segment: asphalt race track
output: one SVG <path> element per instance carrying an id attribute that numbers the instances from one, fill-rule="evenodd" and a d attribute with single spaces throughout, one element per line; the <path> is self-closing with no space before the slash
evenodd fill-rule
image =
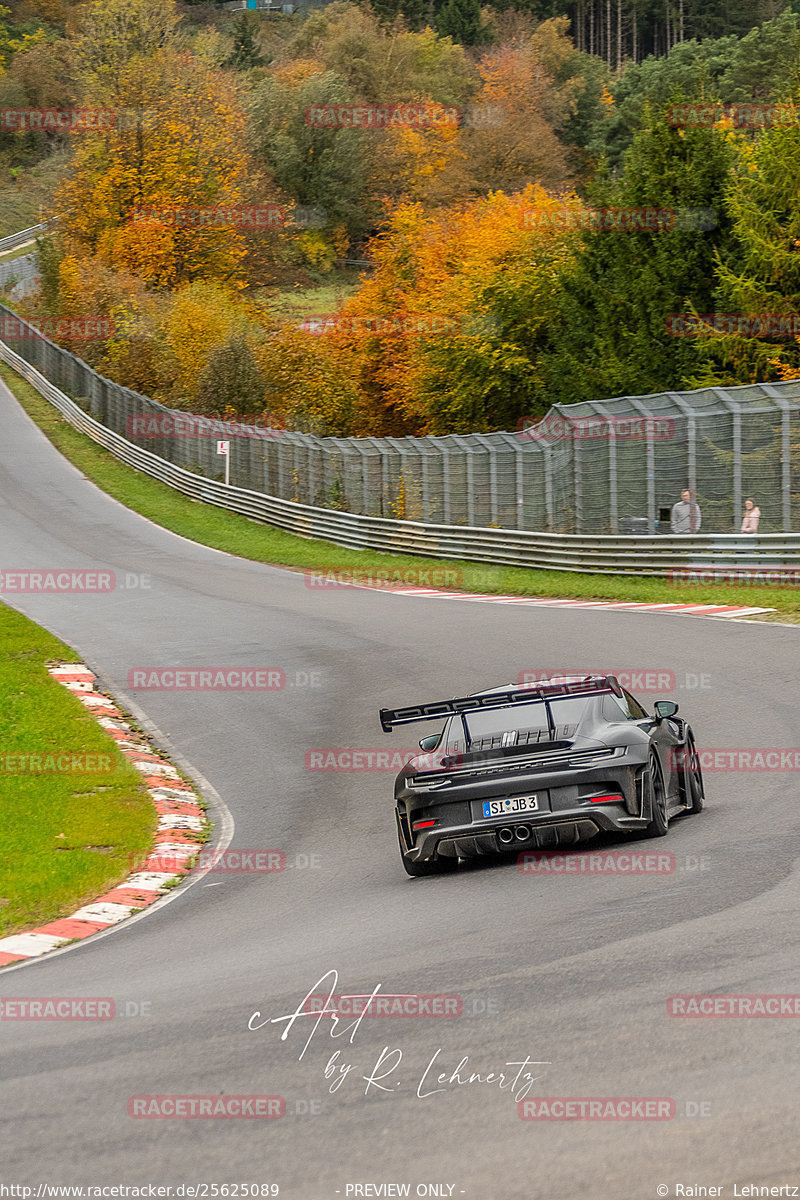
<path id="1" fill-rule="evenodd" d="M 403 1194 L 380 1185 L 409 1185 L 409 1193 L 491 1200 L 642 1200 L 696 1185 L 723 1187 L 726 1200 L 748 1185 L 800 1185 L 800 1018 L 685 1019 L 667 1015 L 667 998 L 675 994 L 800 994 L 799 777 L 788 772 L 708 773 L 705 812 L 673 823 L 667 838 L 625 848 L 675 854 L 674 872 L 642 875 L 525 875 L 511 861 L 432 879 L 407 879 L 396 848 L 390 773 L 307 771 L 309 748 L 410 746 L 428 727 L 381 734 L 377 708 L 442 698 L 513 680 L 523 668 L 579 666 L 674 670 L 680 711 L 691 719 L 702 747 L 797 747 L 799 629 L 689 617 L 437 602 L 358 589 L 310 590 L 301 575 L 225 556 L 167 533 L 109 499 L 55 452 L 3 388 L 0 463 L 0 568 L 106 568 L 126 583 L 145 573 L 151 586 L 121 587 L 107 595 L 7 595 L 13 605 L 70 643 L 122 700 L 135 703 L 160 730 L 164 744 L 210 783 L 233 818 L 232 847 L 283 849 L 290 865 L 281 873 L 210 873 L 151 912 L 89 942 L 1 974 L 1 997 L 112 996 L 121 1015 L 108 1022 L 0 1021 L 2 1184 L 169 1185 L 277 1184 L 286 1200 Z M 336 971 L 335 992 L 460 996 L 460 1017 L 369 1019 L 335 1039 L 328 1021 L 271 1022 L 294 1012 L 327 972 Z M 654 1097 L 674 1100 L 675 1116 L 663 1121 L 521 1120 L 511 1087 L 458 1081 L 473 1072 L 514 1075 L 527 1058 L 528 1097 Z M 130 668 L 165 665 L 283 667 L 289 685 L 276 692 L 133 692 L 126 683 Z M 128 1115 L 129 1097 L 151 1095 L 282 1095 L 287 1114 L 279 1120 L 135 1119 Z"/>

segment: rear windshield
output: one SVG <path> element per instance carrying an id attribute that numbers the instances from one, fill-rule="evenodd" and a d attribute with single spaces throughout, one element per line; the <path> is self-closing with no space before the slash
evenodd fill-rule
<path id="1" fill-rule="evenodd" d="M 517 736 L 510 744 L 520 745 L 550 740 L 551 732 L 547 710 L 549 704 L 555 729 L 553 735 L 556 740 L 573 736 L 585 712 L 590 698 L 586 696 L 574 696 L 492 710 L 474 712 L 466 716 L 470 745 L 477 750 L 503 745 L 503 735 L 513 730 Z M 448 732 L 448 746 L 462 748 L 464 740 L 461 718 L 456 716 L 450 724 Z"/>

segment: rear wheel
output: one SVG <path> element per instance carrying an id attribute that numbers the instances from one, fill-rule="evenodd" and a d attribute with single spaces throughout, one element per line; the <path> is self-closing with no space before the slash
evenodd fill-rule
<path id="1" fill-rule="evenodd" d="M 693 736 L 690 732 L 687 739 L 685 769 L 685 797 L 689 811 L 693 813 L 699 812 L 703 809 L 704 801 L 704 788 L 699 758 Z"/>
<path id="2" fill-rule="evenodd" d="M 651 818 L 643 833 L 644 837 L 652 838 L 664 836 L 668 831 L 667 803 L 666 792 L 660 763 L 656 752 L 651 750 L 649 763 L 645 778 L 645 786 L 649 789 L 650 799 Z"/>
<path id="3" fill-rule="evenodd" d="M 407 851 L 399 818 L 398 815 L 398 837 L 403 867 L 408 875 L 414 877 L 432 876 L 449 873 L 457 870 L 458 862 L 457 858 L 437 858 L 420 861 L 410 857 Z"/>

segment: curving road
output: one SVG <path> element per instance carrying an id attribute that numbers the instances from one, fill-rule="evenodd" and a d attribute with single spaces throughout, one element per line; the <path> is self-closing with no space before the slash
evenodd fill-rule
<path id="1" fill-rule="evenodd" d="M 490 1200 L 654 1197 L 692 1186 L 723 1186 L 726 1200 L 746 1185 L 800 1185 L 798 1019 L 678 1019 L 667 1016 L 666 999 L 676 993 L 800 993 L 797 776 L 784 773 L 710 774 L 705 813 L 673 824 L 668 839 L 639 847 L 675 853 L 676 871 L 664 875 L 539 877 L 499 864 L 430 880 L 405 878 L 395 844 L 389 773 L 310 773 L 303 762 L 309 748 L 408 746 L 410 731 L 381 735 L 378 707 L 461 693 L 516 678 L 520 669 L 544 666 L 647 667 L 676 672 L 678 698 L 706 746 L 795 746 L 800 720 L 797 629 L 695 618 L 438 601 L 359 590 L 310 591 L 300 575 L 237 559 L 181 540 L 116 504 L 60 457 L 3 389 L 0 464 L 0 568 L 103 568 L 151 583 L 101 596 L 8 595 L 8 601 L 73 645 L 119 696 L 139 706 L 161 731 L 162 741 L 209 781 L 234 818 L 233 847 L 284 849 L 291 867 L 281 874 L 211 874 L 135 922 L 44 960 L 2 972 L 0 996 L 112 996 L 124 1015 L 107 1022 L 0 1022 L 2 1184 L 165 1185 L 278 1183 L 281 1196 L 303 1200 L 418 1193 Z M 464 1010 L 458 1019 L 371 1019 L 335 1040 L 329 1024 L 268 1022 L 293 1011 L 323 975 L 339 971 L 338 991 L 460 995 Z M 521 1121 L 509 1087 L 457 1080 L 538 1061 L 529 1097 L 661 1097 L 675 1100 L 676 1116 L 667 1121 Z M 281 666 L 294 685 L 273 693 L 130 692 L 130 667 L 168 665 Z M 281 1094 L 287 1113 L 281 1120 L 141 1120 L 126 1115 L 132 1095 Z"/>

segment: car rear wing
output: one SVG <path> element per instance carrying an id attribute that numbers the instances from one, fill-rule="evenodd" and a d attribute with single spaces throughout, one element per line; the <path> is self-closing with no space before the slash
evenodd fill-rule
<path id="1" fill-rule="evenodd" d="M 384 732 L 391 732 L 394 727 L 456 715 L 461 715 L 476 711 L 496 710 L 555 697 L 582 694 L 597 694 L 610 692 L 622 698 L 623 691 L 616 676 L 589 676 L 569 682 L 533 685 L 506 691 L 464 697 L 443 701 L 411 706 L 394 710 L 380 709 L 380 721 Z"/>

